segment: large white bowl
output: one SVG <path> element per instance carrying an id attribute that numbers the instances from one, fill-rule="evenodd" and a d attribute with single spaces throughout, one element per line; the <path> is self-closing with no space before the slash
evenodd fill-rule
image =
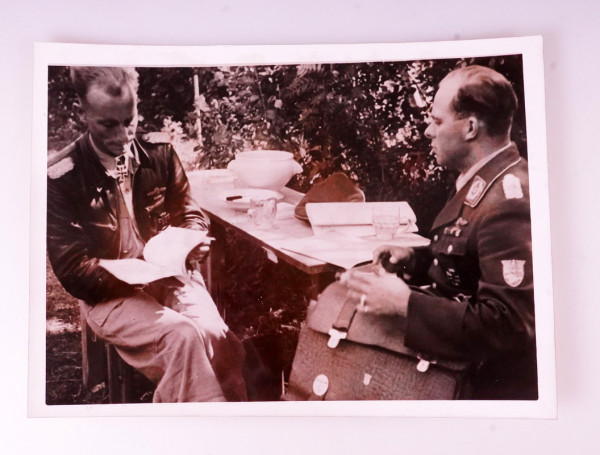
<path id="1" fill-rule="evenodd" d="M 278 191 L 289 182 L 292 176 L 302 171 L 302 167 L 293 158 L 293 154 L 284 151 L 258 150 L 243 152 L 238 154 L 235 159 L 228 164 L 228 169 L 234 173 L 243 183 L 250 187 L 267 189 Z"/>

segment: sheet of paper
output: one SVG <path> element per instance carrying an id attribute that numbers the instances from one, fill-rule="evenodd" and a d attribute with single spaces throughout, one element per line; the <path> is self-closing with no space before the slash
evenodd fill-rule
<path id="1" fill-rule="evenodd" d="M 369 243 L 354 237 L 341 236 L 337 233 L 330 232 L 320 236 L 314 236 L 298 239 L 292 239 L 279 243 L 281 249 L 290 251 L 314 258 L 347 269 L 352 267 L 358 263 L 368 261 L 372 258 L 372 249 Z"/>
<path id="2" fill-rule="evenodd" d="M 206 242 L 207 231 L 203 231 L 174 227 L 170 226 L 149 240 L 144 249 L 144 258 L 148 263 L 159 264 L 164 268 L 171 270 L 173 275 L 185 275 L 185 259 L 192 249 L 198 245 Z"/>
<path id="3" fill-rule="evenodd" d="M 372 260 L 374 250 L 380 245 L 392 245 L 408 247 L 425 247 L 429 245 L 429 240 L 417 234 L 409 233 L 390 240 L 377 240 L 373 238 L 361 238 L 349 236 L 331 230 L 321 235 L 280 241 L 276 245 L 282 249 L 310 257 L 347 269 L 360 263 Z"/>
<path id="4" fill-rule="evenodd" d="M 206 237 L 208 231 L 202 231 L 173 227 L 169 227 L 148 241 L 144 249 L 144 260 L 134 258 L 110 260 L 102 259 L 100 265 L 121 280 L 131 284 L 146 284 L 162 278 L 173 276 L 186 276 L 185 260 L 190 251 L 198 245 L 204 243 L 210 243 L 211 239 Z"/>
<path id="5" fill-rule="evenodd" d="M 164 278 L 169 277 L 174 275 L 172 271 L 163 267 L 150 263 L 140 259 L 129 258 L 127 259 L 121 259 L 113 260 L 101 259 L 99 263 L 104 268 L 120 280 L 133 285 L 142 284 L 146 284 Z"/>

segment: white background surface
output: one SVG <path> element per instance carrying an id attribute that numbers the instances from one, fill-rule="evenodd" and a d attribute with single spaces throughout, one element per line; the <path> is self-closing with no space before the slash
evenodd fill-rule
<path id="1" fill-rule="evenodd" d="M 599 74 L 600 34 L 597 22 L 600 5 L 594 1 L 504 1 L 486 5 L 479 1 L 425 1 L 403 6 L 399 1 L 229 1 L 146 1 L 143 9 L 132 2 L 106 0 L 98 2 L 59 0 L 51 2 L 17 2 L 5 0 L 1 6 L 0 21 L 2 68 L 0 89 L 2 134 L 0 193 L 1 286 L 0 373 L 0 450 L 4 453 L 100 454 L 113 453 L 334 453 L 480 453 L 491 454 L 524 453 L 598 453 L 600 425 L 600 342 L 600 303 L 596 257 L 600 254 L 596 232 L 599 224 L 600 111 Z M 515 420 L 348 418 L 178 418 L 28 419 L 26 415 L 27 369 L 29 164 L 31 149 L 31 124 L 33 41 L 50 41 L 121 44 L 186 45 L 223 44 L 292 44 L 397 42 L 487 38 L 538 34 L 544 36 L 548 141 L 555 297 L 558 403 L 558 421 Z"/>

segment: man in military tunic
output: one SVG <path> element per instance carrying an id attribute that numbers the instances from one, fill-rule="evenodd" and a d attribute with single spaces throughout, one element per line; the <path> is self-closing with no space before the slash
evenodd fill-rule
<path id="1" fill-rule="evenodd" d="M 88 324 L 100 338 L 111 343 L 123 359 L 156 383 L 154 402 L 245 400 L 246 392 L 241 373 L 243 350 L 240 342 L 229 330 L 219 315 L 198 271 L 191 271 L 187 277 L 166 279 L 141 288 L 132 286 L 116 278 L 99 265 L 99 259 L 140 258 L 145 242 L 169 225 L 200 230 L 208 230 L 208 221 L 191 197 L 189 184 L 179 159 L 170 144 L 149 142 L 145 136 L 136 137 L 138 74 L 133 68 L 71 67 L 71 78 L 80 102 L 87 129 L 86 133 L 50 160 L 48 170 L 47 246 L 50 261 L 57 277 L 68 292 L 85 302 L 85 315 Z"/>
<path id="2" fill-rule="evenodd" d="M 429 285 L 425 289 L 408 286 L 402 277 L 422 252 L 396 247 L 382 247 L 375 252 L 375 263 L 387 256 L 395 273 L 388 273 L 382 267 L 375 275 L 352 271 L 343 277 L 351 295 L 364 302 L 361 307 L 363 311 L 406 318 L 405 345 L 429 359 L 444 358 L 471 361 L 474 365 L 470 397 L 474 399 L 537 399 L 537 386 L 530 209 L 527 163 L 510 140 L 510 132 L 517 99 L 511 84 L 500 74 L 486 67 L 469 66 L 451 72 L 440 84 L 431 110 L 431 122 L 425 133 L 432 142 L 432 149 L 439 164 L 460 172 L 454 193 L 435 220 L 431 230 L 430 259 L 428 273 Z"/>

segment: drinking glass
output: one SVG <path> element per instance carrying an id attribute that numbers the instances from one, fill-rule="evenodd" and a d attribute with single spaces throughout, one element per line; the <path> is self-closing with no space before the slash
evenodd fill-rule
<path id="1" fill-rule="evenodd" d="M 256 226 L 263 229 L 267 229 L 272 227 L 274 223 L 277 211 L 277 201 L 273 198 L 266 199 L 250 199 L 250 209 L 247 211 L 251 219 Z"/>
<path id="2" fill-rule="evenodd" d="M 372 214 L 372 218 L 376 239 L 387 240 L 393 239 L 400 225 L 400 211 L 398 206 L 377 206 L 373 208 Z"/>

